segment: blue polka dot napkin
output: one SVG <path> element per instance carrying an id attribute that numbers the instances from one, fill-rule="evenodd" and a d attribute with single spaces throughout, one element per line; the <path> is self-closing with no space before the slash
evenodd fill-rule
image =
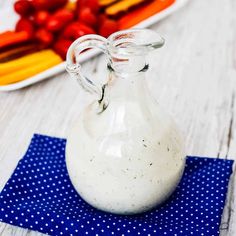
<path id="1" fill-rule="evenodd" d="M 187 157 L 186 168 L 182 180 L 175 192 L 167 202 L 161 206 L 147 213 L 133 216 L 120 216 L 102 212 L 93 208 L 83 201 L 73 188 L 68 176 L 65 163 L 65 148 L 66 140 L 35 134 L 25 155 L 20 161 L 15 171 L 0 194 L 0 220 L 7 223 L 42 232 L 51 235 L 149 235 L 199 235 L 214 236 L 219 234 L 219 227 L 225 200 L 229 178 L 232 171 L 232 167 L 233 161 L 209 158 Z"/>

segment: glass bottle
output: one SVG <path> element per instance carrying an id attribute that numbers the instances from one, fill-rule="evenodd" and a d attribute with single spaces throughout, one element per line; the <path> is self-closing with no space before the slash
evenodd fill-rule
<path id="1" fill-rule="evenodd" d="M 78 81 L 83 88 L 92 93 L 97 95 L 97 100 L 86 107 L 69 132 L 66 148 L 66 163 L 69 175 L 73 185 L 83 199 L 96 208 L 109 212 L 120 214 L 134 214 L 144 212 L 149 210 L 165 201 L 173 192 L 177 186 L 182 176 L 185 164 L 185 153 L 182 138 L 174 122 L 160 107 L 151 96 L 146 84 L 145 75 L 149 66 L 145 60 L 148 53 L 163 46 L 164 40 L 156 32 L 145 29 L 133 29 L 114 33 L 107 39 L 97 35 L 86 35 L 76 40 L 70 47 L 67 54 L 67 70 L 74 79 Z M 91 48 L 98 48 L 108 56 L 108 78 L 106 84 L 99 84 L 83 75 L 79 61 L 79 53 Z"/>

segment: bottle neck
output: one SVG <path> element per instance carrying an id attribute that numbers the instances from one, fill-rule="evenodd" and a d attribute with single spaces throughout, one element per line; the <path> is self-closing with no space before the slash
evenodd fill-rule
<path id="1" fill-rule="evenodd" d="M 107 84 L 104 84 L 102 88 L 102 94 L 101 98 L 98 102 L 99 104 L 98 113 L 102 112 L 106 109 L 110 102 L 114 101 L 118 101 L 118 100 L 122 102 L 131 101 L 141 101 L 144 96 L 145 98 L 148 93 L 145 78 L 145 72 L 146 72 L 148 68 L 148 64 L 143 64 L 143 66 L 140 71 L 131 72 L 127 72 L 124 70 L 116 70 L 116 72 L 110 64 L 108 64 L 109 78 Z"/>
<path id="2" fill-rule="evenodd" d="M 127 100 L 128 99 L 139 99 L 141 98 L 143 93 L 146 92 L 145 72 L 143 71 L 138 72 L 134 73 L 117 73 L 113 71 L 114 72 L 110 72 L 110 77 L 111 79 L 109 83 L 108 82 L 109 98 L 110 100 L 117 99 Z"/>

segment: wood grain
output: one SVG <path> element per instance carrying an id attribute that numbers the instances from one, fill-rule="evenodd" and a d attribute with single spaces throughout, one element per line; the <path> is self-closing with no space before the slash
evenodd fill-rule
<path id="1" fill-rule="evenodd" d="M 236 29 L 236 4 L 235 0 L 222 1 L 218 0 L 199 0 L 190 2 L 185 8 L 152 27 L 160 32 L 166 40 L 166 46 L 156 54 L 150 55 L 151 67 L 147 81 L 152 94 L 158 101 L 175 119 L 185 136 L 187 153 L 193 155 L 216 157 L 228 159 L 236 159 Z M 7 93 L 0 93 L 0 189 L 2 189 L 12 173 L 18 162 L 26 150 L 33 133 L 40 133 L 54 136 L 65 137 L 68 128 L 84 108 L 92 99 L 89 95 L 85 93 L 64 73 L 49 80 L 18 91 Z M 220 230 L 223 236 L 236 236 L 236 205 L 235 174 L 232 175 Z M 106 79 L 105 66 L 105 58 L 100 56 L 84 64 L 84 69 L 98 79 Z M 0 223 L 0 235 L 11 235 L 38 236 L 43 234 Z"/>

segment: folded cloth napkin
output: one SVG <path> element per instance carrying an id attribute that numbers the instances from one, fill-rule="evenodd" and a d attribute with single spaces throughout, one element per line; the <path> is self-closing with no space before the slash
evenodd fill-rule
<path id="1" fill-rule="evenodd" d="M 38 231 L 51 235 L 201 235 L 214 236 L 219 234 L 219 227 L 225 200 L 229 178 L 232 171 L 232 167 L 233 161 L 227 160 L 208 158 L 190 157 L 187 158 L 185 171 L 182 179 L 176 191 L 165 204 L 147 213 L 133 216 L 123 216 L 106 213 L 95 209 L 82 200 L 73 187 L 69 179 L 65 163 L 65 148 L 66 140 L 36 134 L 33 137 L 30 145 L 24 157 L 20 161 L 15 171 L 0 194 L 0 220 L 7 223 L 26 228 Z"/>

